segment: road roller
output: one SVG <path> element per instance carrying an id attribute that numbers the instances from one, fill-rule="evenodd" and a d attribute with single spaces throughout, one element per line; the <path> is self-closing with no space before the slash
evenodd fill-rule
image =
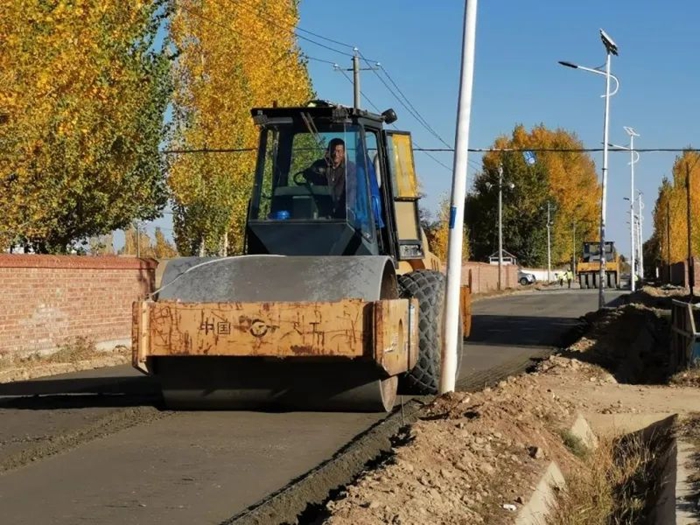
<path id="1" fill-rule="evenodd" d="M 398 118 L 392 109 L 379 114 L 324 101 L 313 101 L 302 107 L 255 108 L 250 112 L 259 132 L 256 167 L 248 206 L 243 254 L 229 257 L 181 257 L 161 263 L 156 291 L 147 299 L 133 303 L 133 366 L 159 380 L 165 405 L 171 409 L 392 411 L 397 395 L 432 395 L 438 391 L 445 287 L 444 265 L 429 249 L 419 218 L 419 194 L 410 133 L 385 129 Z M 471 324 L 469 287 L 461 288 L 461 328 L 463 337 L 468 336 Z"/>

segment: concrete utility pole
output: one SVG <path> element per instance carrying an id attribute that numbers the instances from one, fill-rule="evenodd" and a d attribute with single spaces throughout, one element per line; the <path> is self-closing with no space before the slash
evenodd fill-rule
<path id="1" fill-rule="evenodd" d="M 477 9 L 477 0 L 465 0 L 462 59 L 455 143 L 454 168 L 452 187 L 449 227 L 446 288 L 445 299 L 445 323 L 442 341 L 441 368 L 439 394 L 454 391 L 457 372 L 457 348 L 463 342 L 458 340 L 460 317 L 460 295 L 462 260 L 464 210 L 466 193 L 468 154 L 474 68 Z"/>
<path id="2" fill-rule="evenodd" d="M 355 109 L 359 109 L 361 104 L 360 72 L 360 60 L 358 50 L 357 48 L 354 49 L 353 64 L 353 83 L 354 91 L 353 104 Z"/>
<path id="3" fill-rule="evenodd" d="M 354 48 L 354 54 L 352 58 L 352 67 L 343 71 L 338 64 L 334 64 L 334 70 L 339 71 L 347 77 L 344 71 L 350 71 L 353 75 L 352 81 L 353 87 L 353 105 L 354 109 L 361 109 L 361 98 L 362 94 L 361 90 L 360 75 L 360 71 L 375 71 L 379 69 L 380 63 L 375 64 L 378 67 L 366 67 L 364 68 L 360 67 L 360 53 L 358 48 Z"/>
<path id="4" fill-rule="evenodd" d="M 571 271 L 575 279 L 576 277 L 576 263 L 575 265 L 576 258 L 576 223 L 575 218 L 572 222 L 573 237 L 572 246 L 572 260 Z"/>
<path id="5" fill-rule="evenodd" d="M 551 224 L 550 207 L 550 203 L 548 200 L 547 205 L 547 254 L 548 276 L 548 283 L 552 282 L 551 281 Z"/>
<path id="6" fill-rule="evenodd" d="M 667 260 L 668 280 L 668 284 L 672 283 L 671 282 L 671 255 L 670 232 L 670 199 L 668 199 L 666 207 L 666 222 Z"/>
<path id="7" fill-rule="evenodd" d="M 687 246 L 688 268 L 688 280 L 690 291 L 691 300 L 694 296 L 694 263 L 692 255 L 692 233 L 691 210 L 691 171 L 688 163 L 686 160 L 686 186 L 687 208 Z"/>
<path id="8" fill-rule="evenodd" d="M 503 167 L 499 165 L 498 172 L 498 243 L 498 287 L 499 291 L 502 290 L 502 277 L 503 255 L 502 217 L 502 189 Z"/>
<path id="9" fill-rule="evenodd" d="M 644 207 L 643 200 L 643 193 L 638 191 L 639 205 L 639 211 L 638 215 L 639 221 L 639 236 L 637 245 L 638 247 L 638 253 L 639 269 L 640 281 L 644 281 L 644 265 L 643 242 L 643 211 Z"/>

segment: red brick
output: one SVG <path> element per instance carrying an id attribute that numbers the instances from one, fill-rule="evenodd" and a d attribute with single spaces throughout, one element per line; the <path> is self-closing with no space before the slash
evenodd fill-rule
<path id="1" fill-rule="evenodd" d="M 131 334 L 131 303 L 152 291 L 156 262 L 152 260 L 141 260 L 133 258 L 23 255 L 0 254 L 0 353 L 33 351 L 54 348 L 76 337 L 87 337 L 97 342 L 116 339 L 129 339 Z"/>

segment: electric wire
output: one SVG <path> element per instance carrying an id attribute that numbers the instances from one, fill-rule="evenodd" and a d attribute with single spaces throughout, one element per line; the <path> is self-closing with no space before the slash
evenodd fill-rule
<path id="1" fill-rule="evenodd" d="M 360 94 L 375 111 L 379 114 L 381 111 L 375 103 L 360 89 Z M 428 152 L 425 152 L 426 156 L 427 156 L 435 162 L 447 170 L 451 172 L 452 168 L 447 165 Z M 352 85 L 355 85 L 347 73 L 343 70 L 339 68 L 335 68 L 341 72 L 348 82 Z M 419 145 L 412 136 L 412 141 L 418 149 Z M 392 124 L 393 129 L 397 129 L 396 125 Z"/>
<path id="2" fill-rule="evenodd" d="M 468 148 L 469 152 L 487 153 L 492 152 L 525 152 L 544 153 L 548 152 L 557 153 L 582 153 L 601 152 L 606 151 L 602 148 Z M 642 153 L 659 152 L 669 152 L 673 153 L 692 152 L 700 152 L 700 148 L 684 147 L 686 148 L 635 148 L 634 151 Z M 419 151 L 438 152 L 454 152 L 454 148 L 426 148 Z M 612 153 L 626 152 L 629 150 L 615 149 L 610 148 L 607 152 Z"/>
<path id="3" fill-rule="evenodd" d="M 350 45 L 298 27 L 290 25 L 283 25 L 277 20 L 263 14 L 252 5 L 240 0 L 237 2 L 226 0 L 227 4 L 242 7 L 252 13 L 255 12 L 256 16 L 266 21 L 274 26 L 294 34 L 298 38 L 320 47 L 348 57 L 353 57 L 353 54 L 349 53 L 319 42 L 304 35 L 300 35 L 297 31 L 312 35 L 318 38 L 352 49 L 355 47 Z"/>
<path id="4" fill-rule="evenodd" d="M 289 26 L 285 29 L 291 30 L 295 29 L 296 30 L 335 44 L 354 49 L 353 45 L 336 40 L 303 28 L 296 26 Z M 249 8 L 249 13 L 257 7 L 251 4 L 247 3 L 242 0 L 238 0 L 238 4 Z M 279 22 L 269 17 L 262 17 L 274 25 L 278 27 L 283 27 Z"/>
<path id="5" fill-rule="evenodd" d="M 403 98 L 410 108 L 412 108 L 416 115 L 420 120 L 425 127 L 427 127 L 436 138 L 447 147 L 451 147 L 429 124 L 426 120 L 418 111 L 408 98 L 389 74 L 385 67 L 383 65 L 379 65 L 380 68 L 390 82 L 396 89 Z"/>

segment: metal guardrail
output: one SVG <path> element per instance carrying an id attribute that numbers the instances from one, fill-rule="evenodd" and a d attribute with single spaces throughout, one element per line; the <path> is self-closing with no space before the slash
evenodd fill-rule
<path id="1" fill-rule="evenodd" d="M 700 326 L 700 304 L 695 304 L 676 300 L 672 300 L 672 315 L 671 368 L 675 371 L 692 367 L 696 367 L 700 365 L 700 332 L 698 332 L 698 326 Z"/>

